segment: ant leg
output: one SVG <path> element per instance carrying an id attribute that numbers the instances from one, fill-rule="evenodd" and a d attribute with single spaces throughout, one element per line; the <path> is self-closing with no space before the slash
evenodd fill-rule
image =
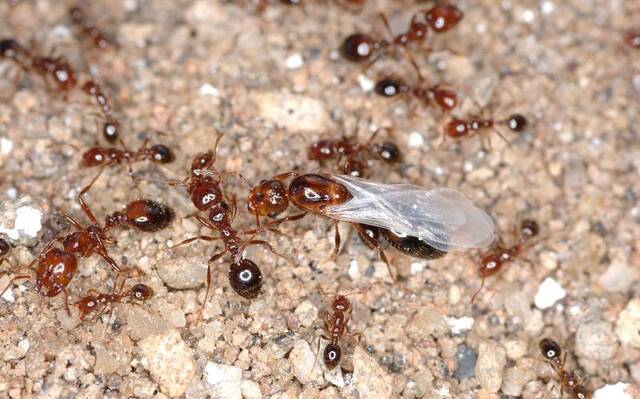
<path id="1" fill-rule="evenodd" d="M 380 259 L 384 261 L 388 269 L 390 277 L 395 281 L 395 274 L 392 269 L 391 265 L 379 241 L 372 237 L 367 234 L 362 224 L 353 223 L 357 231 L 359 236 L 364 243 L 370 248 L 378 251 Z"/>
<path id="2" fill-rule="evenodd" d="M 102 243 L 102 248 L 97 252 L 112 268 L 116 273 L 120 273 L 121 271 L 120 267 L 117 264 L 114 259 L 110 257 L 106 251 L 106 249 Z"/>
<path id="3" fill-rule="evenodd" d="M 276 219 L 268 222 L 267 221 L 266 226 L 269 226 L 278 225 L 284 222 L 291 221 L 295 221 L 303 218 L 303 217 L 308 213 L 304 212 L 302 213 L 285 217 L 280 219 Z"/>
<path id="4" fill-rule="evenodd" d="M 230 198 L 229 199 L 231 210 L 232 211 L 231 213 L 232 215 L 230 219 L 230 224 L 232 224 L 236 216 L 237 208 L 237 198 L 235 193 L 232 193 Z"/>
<path id="5" fill-rule="evenodd" d="M 331 259 L 335 259 L 337 257 L 340 247 L 341 242 L 341 238 L 339 230 L 339 223 L 338 221 L 334 221 L 335 234 L 334 237 L 334 248 Z"/>
<path id="6" fill-rule="evenodd" d="M 211 267 L 212 263 L 213 263 L 222 257 L 227 251 L 226 250 L 219 253 L 215 254 L 209 259 L 207 267 L 207 278 L 206 282 L 207 286 L 205 297 L 201 311 L 202 312 L 204 311 L 204 307 L 205 307 L 208 300 L 211 284 L 211 272 L 212 274 Z"/>
<path id="7" fill-rule="evenodd" d="M 33 276 L 27 275 L 17 275 L 10 279 L 7 286 L 1 291 L 0 292 L 0 297 L 2 297 L 5 293 L 12 285 L 15 281 L 25 279 L 29 279 Z"/>
<path id="8" fill-rule="evenodd" d="M 216 161 L 217 155 L 217 151 L 218 145 L 224 134 L 222 133 L 221 133 L 216 137 L 214 145 L 212 150 L 213 154 L 211 162 L 211 165 L 214 165 Z"/>
<path id="9" fill-rule="evenodd" d="M 199 215 L 195 214 L 196 215 L 196 219 L 203 225 L 208 228 L 215 231 L 218 230 L 213 224 L 206 219 Z"/>
<path id="10" fill-rule="evenodd" d="M 264 246 L 271 252 L 275 255 L 283 259 L 294 266 L 296 264 L 290 259 L 276 251 L 271 244 L 266 241 L 262 240 L 250 240 L 244 242 L 240 248 L 237 255 L 235 257 L 234 261 L 239 262 L 242 257 L 242 254 L 245 248 L 252 245 L 260 245 Z"/>
<path id="11" fill-rule="evenodd" d="M 68 302 L 69 295 L 68 294 L 66 287 L 62 287 L 62 292 L 64 293 L 65 299 L 65 308 L 68 316 L 71 317 L 71 314 Z"/>
<path id="12" fill-rule="evenodd" d="M 349 332 L 345 333 L 346 336 L 357 337 L 355 338 L 358 343 L 360 343 L 362 337 L 362 333 L 358 332 Z"/>
<path id="13" fill-rule="evenodd" d="M 474 293 L 471 299 L 470 303 L 473 304 L 475 300 L 476 297 L 483 288 L 485 283 L 485 277 L 483 277 L 481 281 L 481 284 L 477 291 Z"/>
<path id="14" fill-rule="evenodd" d="M 187 239 L 175 245 L 170 247 L 170 249 L 173 249 L 180 246 L 188 244 L 196 240 L 211 241 L 215 241 L 220 239 L 220 237 L 202 236 L 196 236 Z"/>
<path id="15" fill-rule="evenodd" d="M 95 216 L 89 207 L 83 199 L 83 195 L 89 191 L 94 183 L 99 178 L 101 174 L 104 169 L 102 167 L 99 171 L 89 184 L 81 190 L 77 197 L 77 199 L 81 206 L 84 212 L 93 224 L 99 226 L 99 224 Z"/>

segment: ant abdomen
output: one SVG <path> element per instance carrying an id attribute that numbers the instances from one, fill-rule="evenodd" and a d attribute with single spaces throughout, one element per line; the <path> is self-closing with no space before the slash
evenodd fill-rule
<path id="1" fill-rule="evenodd" d="M 230 285 L 235 292 L 244 298 L 251 299 L 257 297 L 260 292 L 263 282 L 262 274 L 258 266 L 251 260 L 244 258 L 237 262 L 232 263 L 228 272 L 228 277 Z"/>
<path id="2" fill-rule="evenodd" d="M 51 297 L 55 296 L 65 289 L 71 280 L 77 269 L 77 260 L 75 256 L 60 249 L 56 248 L 52 248 L 44 254 L 39 262 L 36 274 L 36 286 L 39 293 L 44 296 Z"/>
<path id="3" fill-rule="evenodd" d="M 393 97 L 401 93 L 405 93 L 409 91 L 409 86 L 405 84 L 403 80 L 391 78 L 384 78 L 376 83 L 374 88 L 374 92 L 379 95 L 385 97 Z"/>
<path id="4" fill-rule="evenodd" d="M 437 33 L 445 32 L 455 27 L 464 15 L 460 9 L 454 5 L 446 3 L 441 3 L 433 7 L 426 12 L 426 20 L 430 27 Z"/>
<path id="5" fill-rule="evenodd" d="M 562 351 L 560 346 L 557 342 L 549 338 L 545 338 L 540 341 L 539 346 L 543 356 L 546 360 L 551 361 L 556 361 L 561 359 L 562 355 Z"/>
<path id="6" fill-rule="evenodd" d="M 140 283 L 133 286 L 130 290 L 129 296 L 132 299 L 140 301 L 145 301 L 153 297 L 154 293 L 153 289 L 145 284 Z"/>
<path id="7" fill-rule="evenodd" d="M 398 147 L 395 143 L 388 141 L 384 141 L 386 142 L 372 144 L 371 148 L 376 155 L 382 160 L 389 163 L 394 163 L 400 160 L 401 153 Z"/>
<path id="8" fill-rule="evenodd" d="M 130 202 L 125 209 L 124 212 L 128 224 L 144 232 L 155 232 L 163 229 L 169 226 L 173 221 L 175 217 L 174 211 L 169 207 L 161 203 L 151 200 L 143 199 Z"/>
<path id="9" fill-rule="evenodd" d="M 368 60 L 372 55 L 374 50 L 378 45 L 374 39 L 367 35 L 358 33 L 356 33 L 347 37 L 344 41 L 341 47 L 341 52 L 344 58 L 352 62 L 362 62 Z"/>
<path id="10" fill-rule="evenodd" d="M 176 158 L 170 148 L 165 145 L 158 144 L 152 146 L 149 148 L 150 154 L 150 160 L 156 163 L 163 164 L 170 163 Z"/>
<path id="11" fill-rule="evenodd" d="M 407 235 L 400 235 L 387 229 L 380 228 L 379 230 L 383 237 L 395 248 L 401 252 L 412 257 L 427 259 L 436 259 L 444 256 L 447 252 L 435 248 L 431 246 L 424 241 L 416 237 Z"/>
<path id="12" fill-rule="evenodd" d="M 340 362 L 342 357 L 342 351 L 339 345 L 330 342 L 326 346 L 324 350 L 323 357 L 323 361 L 326 366 L 330 370 L 334 369 Z"/>
<path id="13" fill-rule="evenodd" d="M 506 123 L 507 127 L 514 132 L 518 133 L 522 132 L 526 128 L 528 120 L 523 115 L 519 114 L 513 114 L 508 117 Z"/>

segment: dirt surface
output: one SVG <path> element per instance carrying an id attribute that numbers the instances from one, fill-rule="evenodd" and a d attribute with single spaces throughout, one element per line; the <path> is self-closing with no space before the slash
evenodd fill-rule
<path id="1" fill-rule="evenodd" d="M 19 0 L 0 3 L 0 37 L 12 37 L 41 54 L 66 56 L 82 82 L 92 76 L 112 100 L 126 146 L 137 149 L 146 137 L 172 147 L 177 159 L 165 167 L 142 161 L 132 165 L 138 184 L 129 179 L 127 165 L 106 168 L 86 198 L 99 219 L 141 196 L 172 205 L 178 216 L 170 228 L 154 234 L 119 228 L 111 236 L 118 242 L 108 250 L 119 264 L 142 271 L 126 285 L 142 282 L 152 287 L 156 296 L 141 305 L 117 304 L 95 319 L 79 321 L 75 305 L 67 316 L 63 294 L 50 299 L 38 295 L 33 280 L 14 282 L 0 300 L 0 397 L 27 397 L 350 398 L 407 397 L 442 398 L 561 397 L 553 370 L 543 359 L 537 344 L 544 335 L 556 339 L 568 353 L 566 369 L 579 371 L 597 398 L 640 398 L 640 292 L 637 287 L 640 266 L 638 104 L 640 92 L 640 53 L 621 41 L 626 30 L 639 27 L 640 12 L 633 1 L 459 1 L 465 17 L 456 28 L 410 49 L 428 83 L 446 82 L 458 91 L 463 102 L 453 113 L 460 118 L 484 112 L 498 120 L 516 112 L 525 115 L 530 123 L 521 135 L 500 127 L 509 144 L 490 131 L 490 144 L 476 137 L 441 142 L 442 113 L 407 97 L 389 101 L 370 91 L 377 78 L 393 74 L 415 84 L 418 78 L 402 51 L 391 51 L 367 70 L 342 59 L 337 49 L 344 38 L 355 31 L 387 35 L 376 13 L 386 13 L 394 30 L 404 30 L 414 10 L 431 6 L 407 1 L 368 0 L 361 10 L 339 1 L 304 0 L 304 6 L 287 6 L 274 1 L 260 14 L 249 1 L 125 0 L 92 2 L 85 12 L 117 42 L 116 49 L 98 51 L 71 26 L 65 2 Z M 189 216 L 195 212 L 184 188 L 165 183 L 186 178 L 193 155 L 212 147 L 217 133 L 225 133 L 218 150 L 217 169 L 241 172 L 250 184 L 286 171 L 335 171 L 332 165 L 307 160 L 307 148 L 314 140 L 352 135 L 358 125 L 362 143 L 379 126 L 378 138 L 396 141 L 403 155 L 399 165 L 370 162 L 371 180 L 456 188 L 493 216 L 507 245 L 514 242 L 511 231 L 525 217 L 539 221 L 541 238 L 487 282 L 472 305 L 471 298 L 480 286 L 478 268 L 483 251 L 455 252 L 435 261 L 414 260 L 390 248 L 386 252 L 399 278 L 393 283 L 383 262 L 345 225 L 340 227 L 345 243 L 338 258 L 332 260 L 333 223 L 314 216 L 281 227 L 292 238 L 264 233 L 277 251 L 293 259 L 294 266 L 258 245 L 246 253 L 261 267 L 265 280 L 261 295 L 249 302 L 229 288 L 226 257 L 214 264 L 211 294 L 200 321 L 196 317 L 205 296 L 207 258 L 221 249 L 219 242 L 197 242 L 173 250 L 168 247 L 196 234 L 213 234 Z M 0 196 L 3 225 L 29 195 L 42 209 L 42 227 L 30 237 L 22 233 L 8 259 L 13 265 L 27 265 L 51 238 L 70 231 L 58 212 L 62 209 L 88 224 L 75 198 L 98 170 L 79 167 L 82 151 L 96 145 L 107 146 L 98 131 L 100 120 L 95 103 L 78 89 L 64 97 L 34 73 L 26 73 L 10 60 L 0 60 Z M 342 366 L 328 372 L 316 356 L 322 316 L 335 292 L 348 293 L 354 309 L 349 328 L 363 336 L 344 338 Z M 101 258 L 94 256 L 82 260 L 68 291 L 71 304 L 89 290 L 112 291 L 116 276 Z M 224 179 L 225 190 L 238 196 L 237 229 L 253 228 L 255 220 L 245 211 L 246 186 L 232 175 Z M 11 265 L 3 262 L 0 290 L 9 284 Z"/>

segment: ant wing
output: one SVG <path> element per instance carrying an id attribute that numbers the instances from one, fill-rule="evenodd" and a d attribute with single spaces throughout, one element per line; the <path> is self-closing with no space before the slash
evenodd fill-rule
<path id="1" fill-rule="evenodd" d="M 334 176 L 335 180 L 347 187 L 353 198 L 345 203 L 327 208 L 327 215 L 340 220 L 371 225 L 390 230 L 398 234 L 418 237 L 435 248 L 446 251 L 486 247 L 493 242 L 495 235 L 494 223 L 489 215 L 475 206 L 461 193 L 453 189 L 439 188 L 428 190 L 418 186 L 403 184 L 382 184 L 347 176 Z"/>

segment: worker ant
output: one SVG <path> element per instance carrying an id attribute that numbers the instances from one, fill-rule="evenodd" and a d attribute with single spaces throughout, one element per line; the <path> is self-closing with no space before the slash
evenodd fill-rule
<path id="1" fill-rule="evenodd" d="M 52 298 L 61 292 L 65 293 L 65 306 L 69 314 L 67 287 L 76 272 L 78 263 L 77 257 L 88 257 L 95 253 L 103 258 L 116 273 L 120 273 L 121 269 L 107 251 L 106 244 L 112 242 L 107 233 L 113 228 L 125 224 L 145 232 L 151 232 L 160 230 L 168 226 L 174 220 L 174 213 L 172 209 L 160 203 L 145 199 L 130 202 L 123 211 L 116 211 L 106 217 L 102 227 L 83 197 L 91 188 L 102 172 L 101 170 L 87 186 L 83 188 L 77 196 L 77 200 L 86 216 L 90 220 L 91 224 L 85 227 L 65 212 L 61 212 L 68 222 L 75 228 L 75 232 L 62 236 L 56 236 L 46 244 L 37 257 L 26 267 L 33 270 L 34 263 L 39 263 L 36 270 L 36 288 L 41 295 Z M 24 279 L 30 279 L 31 275 L 17 275 L 10 280 L 8 286 L 1 292 L 0 296 L 9 288 L 14 281 Z M 57 242 L 62 243 L 62 248 L 52 247 Z"/>
<path id="2" fill-rule="evenodd" d="M 474 303 L 476 297 L 485 285 L 485 279 L 496 274 L 502 270 L 502 267 L 511 262 L 517 257 L 526 249 L 540 241 L 533 242 L 531 239 L 538 236 L 540 228 L 537 222 L 531 219 L 525 219 L 520 224 L 518 232 L 514 231 L 514 237 L 518 237 L 516 241 L 512 246 L 508 246 L 500 239 L 491 251 L 483 255 L 481 259 L 481 264 L 478 273 L 481 278 L 481 285 L 471 298 L 471 303 Z"/>
<path id="3" fill-rule="evenodd" d="M 139 301 L 145 301 L 153 297 L 154 293 L 152 288 L 144 284 L 136 284 L 128 290 L 124 292 L 107 294 L 93 290 L 89 290 L 88 294 L 81 298 L 76 302 L 79 312 L 79 316 L 80 320 L 84 320 L 86 316 L 98 309 L 104 310 L 107 305 L 117 303 L 122 303 L 126 300 Z"/>
<path id="4" fill-rule="evenodd" d="M 347 175 L 358 177 L 364 177 L 368 168 L 368 161 L 372 159 L 378 159 L 390 164 L 395 163 L 400 159 L 400 151 L 396 144 L 390 141 L 378 142 L 373 141 L 379 130 L 376 130 L 365 144 L 358 144 L 356 140 L 344 136 L 340 139 L 335 140 L 325 139 L 319 140 L 311 144 L 308 153 L 309 159 L 321 162 L 332 160 L 336 160 L 340 161 L 343 157 L 346 158 L 341 167 L 341 172 Z"/>
<path id="5" fill-rule="evenodd" d="M 34 72 L 42 77 L 47 85 L 52 81 L 57 86 L 57 90 L 65 95 L 75 87 L 77 83 L 74 70 L 64 58 L 60 57 L 51 57 L 34 55 L 15 40 L 10 38 L 0 39 L 0 55 L 17 63 L 23 70 Z"/>
<path id="6" fill-rule="evenodd" d="M 112 108 L 107 97 L 103 92 L 100 86 L 94 80 L 89 80 L 83 84 L 82 91 L 88 95 L 93 97 L 100 108 L 104 119 L 104 122 L 102 128 L 103 137 L 110 143 L 114 143 L 118 140 L 119 136 L 120 123 L 115 118 L 112 113 Z"/>
<path id="7" fill-rule="evenodd" d="M 77 26 L 82 34 L 93 42 L 93 45 L 100 50 L 105 50 L 114 47 L 113 43 L 101 30 L 97 28 L 94 22 L 89 19 L 84 11 L 80 7 L 74 6 L 69 9 L 69 15 L 72 23 Z"/>
<path id="8" fill-rule="evenodd" d="M 175 185 L 187 185 L 187 191 L 196 209 L 207 212 L 207 219 L 197 214 L 196 218 L 203 226 L 220 233 L 220 237 L 202 236 L 193 237 L 176 244 L 173 248 L 198 240 L 210 241 L 222 240 L 224 244 L 224 249 L 210 257 L 208 262 L 207 279 L 207 288 L 204 304 L 206 304 L 209 294 L 211 283 L 211 265 L 227 253 L 231 255 L 232 261 L 228 271 L 228 277 L 231 288 L 242 297 L 250 299 L 256 297 L 260 292 L 263 282 L 262 273 L 256 263 L 249 259 L 243 257 L 244 250 L 249 246 L 260 245 L 265 247 L 274 254 L 290 261 L 280 254 L 267 241 L 254 239 L 260 231 L 267 230 L 278 232 L 275 228 L 260 228 L 243 232 L 251 237 L 245 239 L 240 238 L 239 232 L 232 227 L 237 208 L 235 196 L 227 197 L 220 186 L 220 181 L 223 175 L 236 175 L 246 182 L 240 173 L 219 171 L 214 168 L 218 144 L 223 135 L 221 134 L 216 139 L 213 150 L 197 155 L 192 162 L 191 169 L 191 175 L 181 183 L 171 183 Z"/>
<path id="9" fill-rule="evenodd" d="M 591 399 L 591 394 L 583 384 L 585 380 L 574 371 L 569 372 L 565 370 L 566 356 L 565 352 L 563 356 L 560 345 L 555 341 L 548 338 L 544 338 L 538 343 L 543 356 L 545 359 L 552 367 L 556 373 L 561 387 L 561 396 L 563 396 L 565 388 L 570 394 L 572 399 Z"/>
<path id="10" fill-rule="evenodd" d="M 125 149 L 123 150 L 115 148 L 94 147 L 86 151 L 82 156 L 81 166 L 86 167 L 102 167 L 117 164 L 128 163 L 129 165 L 135 162 L 149 160 L 155 163 L 162 164 L 170 163 L 176 158 L 170 148 L 162 144 L 158 144 L 147 147 L 149 139 L 146 138 L 140 148 L 134 151 L 128 149 L 122 144 Z"/>
<path id="11" fill-rule="evenodd" d="M 360 33 L 356 33 L 349 36 L 344 40 L 341 46 L 341 52 L 344 58 L 355 63 L 361 62 L 369 60 L 376 54 L 393 46 L 405 46 L 411 43 L 415 43 L 423 41 L 427 36 L 429 29 L 432 29 L 436 33 L 442 33 L 454 28 L 462 18 L 464 13 L 455 6 L 447 3 L 440 3 L 427 10 L 419 10 L 411 19 L 409 28 L 406 32 L 393 36 L 387 18 L 382 13 L 380 15 L 387 30 L 392 36 L 391 40 L 375 38 L 369 35 Z"/>
<path id="12" fill-rule="evenodd" d="M 378 81 L 374 88 L 374 92 L 381 96 L 389 98 L 404 94 L 410 94 L 426 105 L 434 103 L 438 106 L 443 113 L 450 113 L 458 104 L 458 97 L 455 91 L 446 88 L 440 85 L 425 86 L 421 76 L 419 82 L 416 86 L 411 86 L 405 82 L 402 78 L 390 77 L 385 77 Z"/>
<path id="13" fill-rule="evenodd" d="M 300 174 L 296 172 L 288 172 L 263 181 L 251 189 L 247 201 L 248 210 L 259 219 L 260 215 L 273 217 L 286 210 L 290 201 L 304 213 L 271 221 L 266 225 L 271 226 L 287 221 L 299 219 L 308 213 L 331 218 L 335 225 L 335 241 L 334 256 L 337 255 L 341 240 L 337 224 L 341 221 L 351 223 L 366 244 L 377 249 L 381 258 L 390 266 L 378 240 L 381 233 L 398 249 L 408 255 L 430 258 L 440 257 L 450 251 L 485 247 L 494 241 L 494 227 L 492 219 L 483 211 L 477 208 L 460 192 L 450 189 L 438 188 L 430 190 L 407 184 L 384 184 L 354 177 L 323 174 Z M 287 189 L 283 181 L 289 177 L 293 177 Z"/>

